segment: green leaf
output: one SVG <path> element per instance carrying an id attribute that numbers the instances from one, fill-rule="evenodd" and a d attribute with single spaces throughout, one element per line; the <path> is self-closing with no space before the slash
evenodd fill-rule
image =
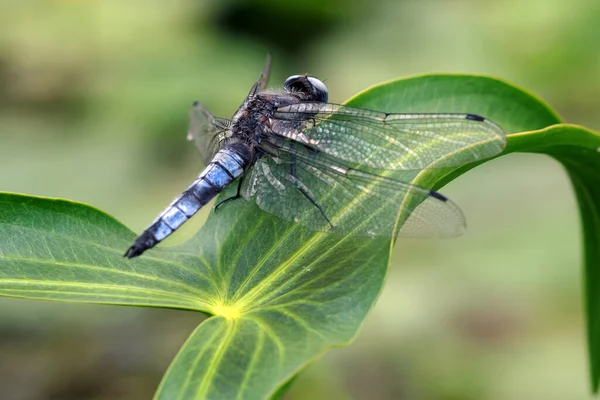
<path id="1" fill-rule="evenodd" d="M 311 232 L 260 211 L 254 203 L 241 201 L 211 215 L 203 228 L 188 242 L 176 247 L 159 247 L 134 260 L 123 259 L 122 254 L 136 236 L 112 218 L 93 208 L 72 202 L 0 193 L 0 295 L 51 300 L 179 308 L 201 311 L 212 315 L 194 331 L 171 365 L 157 393 L 159 399 L 211 398 L 216 399 L 263 399 L 272 396 L 301 369 L 329 348 L 349 344 L 382 289 L 392 244 L 391 240 L 342 237 Z M 507 152 L 541 152 L 557 158 L 568 170 L 579 198 L 584 224 L 588 281 L 588 318 L 592 323 L 598 310 L 597 299 L 593 298 L 594 266 L 598 261 L 600 185 L 598 173 L 600 138 L 596 133 L 574 126 L 561 125 L 542 129 L 560 122 L 557 116 L 539 100 L 517 88 L 490 77 L 451 75 L 427 75 L 386 83 L 367 90 L 350 100 L 349 104 L 393 112 L 467 112 L 481 114 L 500 124 L 508 132 L 528 132 L 509 136 Z M 473 165 L 455 169 L 427 170 L 414 177 L 415 183 L 438 187 L 470 169 Z M 593 337 L 600 337 L 593 322 L 589 327 L 593 382 L 598 383 L 598 346 Z"/>

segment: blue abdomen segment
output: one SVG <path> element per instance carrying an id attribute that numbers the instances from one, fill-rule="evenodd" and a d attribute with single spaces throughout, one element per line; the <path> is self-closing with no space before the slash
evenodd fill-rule
<path id="1" fill-rule="evenodd" d="M 231 149 L 226 148 L 219 151 L 208 165 L 194 182 L 160 214 L 156 220 L 141 234 L 127 251 L 125 257 L 132 258 L 140 255 L 146 250 L 153 247 L 172 233 L 190 218 L 202 207 L 212 200 L 216 195 L 243 174 L 246 163 L 241 156 Z"/>

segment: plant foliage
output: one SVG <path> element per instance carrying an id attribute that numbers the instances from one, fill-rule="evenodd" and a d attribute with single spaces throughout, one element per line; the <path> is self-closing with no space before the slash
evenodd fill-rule
<path id="1" fill-rule="evenodd" d="M 393 241 L 389 239 L 372 239 L 334 236 L 305 230 L 297 224 L 289 224 L 261 211 L 251 202 L 238 201 L 210 216 L 208 221 L 190 241 L 178 246 L 157 248 L 134 260 L 123 259 L 122 254 L 135 237 L 134 233 L 110 216 L 90 206 L 69 201 L 5 193 L 0 196 L 0 295 L 19 298 L 187 309 L 211 315 L 189 337 L 165 375 L 156 395 L 157 399 L 262 399 L 272 397 L 306 365 L 332 347 L 346 345 L 351 342 L 382 289 Z M 556 114 L 537 98 L 511 85 L 490 77 L 457 75 L 425 75 L 385 83 L 366 90 L 346 103 L 391 112 L 467 112 L 483 115 L 499 124 L 508 134 L 508 146 L 503 155 L 514 152 L 546 153 L 561 163 L 568 172 L 578 199 L 583 223 L 588 334 L 593 387 L 597 388 L 600 378 L 599 278 L 600 256 L 600 134 L 581 127 L 562 124 Z M 437 189 L 476 165 L 468 165 L 459 168 L 422 171 L 412 177 L 414 183 Z"/>

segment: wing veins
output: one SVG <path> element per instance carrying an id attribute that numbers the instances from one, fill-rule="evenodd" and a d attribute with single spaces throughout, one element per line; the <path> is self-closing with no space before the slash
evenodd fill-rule
<path id="1" fill-rule="evenodd" d="M 274 118 L 287 122 L 274 127 L 274 133 L 315 146 L 320 150 L 340 159 L 370 168 L 390 170 L 420 170 L 431 166 L 444 167 L 460 165 L 496 155 L 504 148 L 506 142 L 502 131 L 498 126 L 486 119 L 476 120 L 468 118 L 469 114 L 451 113 L 392 114 L 328 103 L 312 103 L 308 102 L 282 107 L 276 110 Z M 466 157 L 445 157 L 449 154 L 457 154 L 464 149 Z M 446 158 L 443 162 L 438 163 L 438 159 Z M 378 148 L 379 152 L 371 151 Z"/>

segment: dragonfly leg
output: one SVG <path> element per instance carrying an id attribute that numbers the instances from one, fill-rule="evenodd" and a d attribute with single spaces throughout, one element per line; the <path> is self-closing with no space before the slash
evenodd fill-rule
<path id="1" fill-rule="evenodd" d="M 243 179 L 245 179 L 243 175 L 238 181 L 237 189 L 235 195 L 227 198 L 223 200 L 216 204 L 213 209 L 216 213 L 217 208 L 219 207 L 225 203 L 239 198 L 242 197 L 240 193 L 241 188 Z"/>
<path id="2" fill-rule="evenodd" d="M 296 173 L 296 168 L 295 157 L 290 154 L 291 158 L 290 169 L 290 174 L 292 178 L 291 181 L 295 186 L 319 211 L 325 219 L 329 224 L 332 229 L 334 226 L 325 213 L 322 207 L 317 203 L 315 199 L 313 199 L 309 193 L 298 183 Z"/>

